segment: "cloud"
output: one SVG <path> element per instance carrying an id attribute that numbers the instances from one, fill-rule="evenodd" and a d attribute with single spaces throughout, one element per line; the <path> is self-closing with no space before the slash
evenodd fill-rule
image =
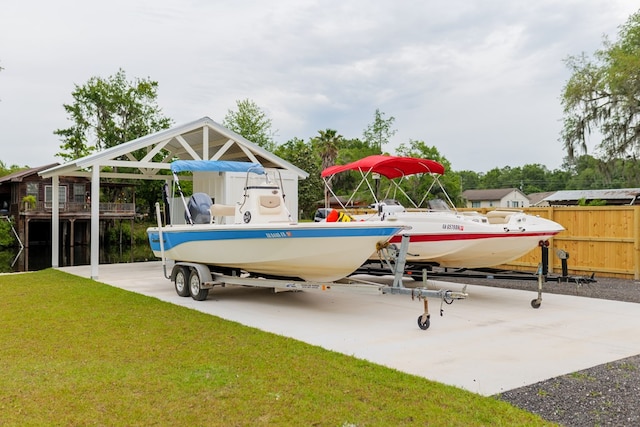
<path id="1" fill-rule="evenodd" d="M 378 109 L 395 119 L 396 134 L 389 150 L 408 139 L 421 140 L 435 147 L 450 160 L 454 169 L 484 171 L 497 167 L 542 163 L 553 169 L 560 166 L 563 154 L 558 138 L 561 125 L 560 92 L 569 74 L 562 59 L 583 52 L 589 54 L 601 47 L 603 33 L 615 40 L 618 28 L 636 9 L 627 0 L 612 0 L 515 2 L 496 0 L 478 3 L 459 0 L 445 1 L 289 1 L 264 2 L 245 0 L 234 2 L 180 1 L 115 1 L 103 3 L 63 0 L 56 2 L 15 2 L 4 5 L 0 23 L 0 78 L 0 159 L 7 163 L 38 165 L 52 162 L 60 144 L 52 130 L 68 126 L 62 105 L 70 102 L 74 85 L 82 85 L 92 76 L 109 77 L 122 67 L 130 78 L 150 78 L 159 82 L 159 106 L 179 124 L 207 115 L 220 122 L 238 100 L 250 98 L 268 113 L 281 143 L 295 137 L 306 139 L 329 127 L 349 138 L 360 137 Z M 13 144 L 14 140 L 35 149 L 27 151 Z"/>

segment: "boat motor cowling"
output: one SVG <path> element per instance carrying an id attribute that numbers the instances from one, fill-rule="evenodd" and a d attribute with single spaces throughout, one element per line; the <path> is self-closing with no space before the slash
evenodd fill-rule
<path id="1" fill-rule="evenodd" d="M 205 193 L 194 193 L 189 199 L 187 207 L 191 216 L 191 218 L 194 224 L 207 224 L 211 222 L 211 213 L 210 208 L 212 204 L 211 197 Z M 188 224 L 189 218 L 185 212 L 185 219 Z"/>

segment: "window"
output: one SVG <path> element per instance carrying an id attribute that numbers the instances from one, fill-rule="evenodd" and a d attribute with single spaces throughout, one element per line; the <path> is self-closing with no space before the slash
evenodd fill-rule
<path id="1" fill-rule="evenodd" d="M 38 199 L 38 195 L 39 185 L 37 182 L 27 182 L 27 187 L 26 194 L 27 196 L 32 195 L 36 198 L 36 201 Z"/>
<path id="2" fill-rule="evenodd" d="M 77 203 L 84 203 L 85 201 L 86 188 L 84 184 L 74 184 L 73 187 L 73 201 Z"/>
<path id="3" fill-rule="evenodd" d="M 45 208 L 52 208 L 52 186 L 48 184 L 45 188 Z M 59 186 L 59 201 L 60 207 L 63 207 L 67 200 L 67 186 Z"/>
<path id="4" fill-rule="evenodd" d="M 472 203 L 471 207 L 474 208 L 480 208 L 481 206 L 481 202 L 477 201 L 472 201 Z"/>

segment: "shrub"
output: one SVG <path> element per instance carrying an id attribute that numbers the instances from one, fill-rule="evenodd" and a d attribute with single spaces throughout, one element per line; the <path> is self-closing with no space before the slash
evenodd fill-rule
<path id="1" fill-rule="evenodd" d="M 0 223 L 0 247 L 9 247 L 15 245 L 15 237 L 11 228 L 11 223 L 1 218 Z"/>

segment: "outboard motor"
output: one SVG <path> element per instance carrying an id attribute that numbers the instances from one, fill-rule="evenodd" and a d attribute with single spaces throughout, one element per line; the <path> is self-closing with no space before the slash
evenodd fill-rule
<path id="1" fill-rule="evenodd" d="M 212 204 L 211 197 L 205 193 L 194 193 L 189 199 L 187 207 L 192 219 L 193 224 L 209 224 L 211 221 L 211 213 L 210 208 Z M 189 217 L 185 211 L 185 221 L 189 224 Z"/>

